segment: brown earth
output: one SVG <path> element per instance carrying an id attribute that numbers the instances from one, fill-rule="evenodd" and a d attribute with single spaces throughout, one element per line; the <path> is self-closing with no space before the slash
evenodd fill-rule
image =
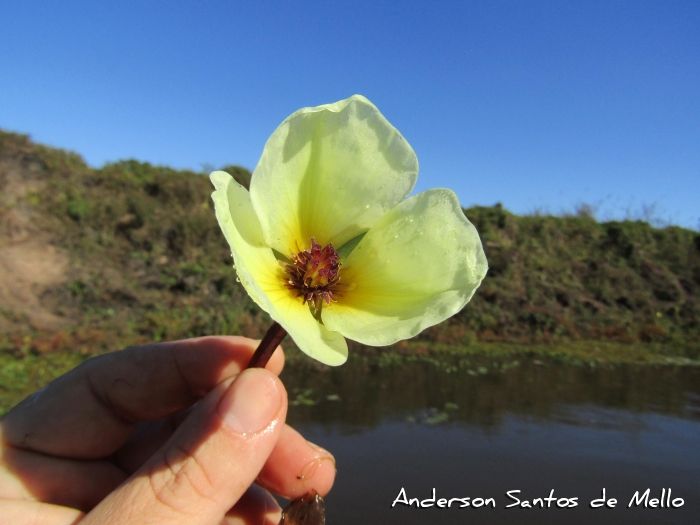
<path id="1" fill-rule="evenodd" d="M 0 159 L 0 306 L 5 315 L 0 316 L 0 332 L 10 332 L 19 329 L 26 320 L 37 330 L 56 330 L 72 324 L 73 320 L 57 315 L 44 306 L 40 298 L 47 288 L 67 281 L 69 259 L 67 251 L 51 244 L 52 234 L 36 227 L 37 212 L 31 202 L 31 196 L 44 189 L 46 185 L 47 169 L 39 159 L 27 152 L 27 154 Z"/>

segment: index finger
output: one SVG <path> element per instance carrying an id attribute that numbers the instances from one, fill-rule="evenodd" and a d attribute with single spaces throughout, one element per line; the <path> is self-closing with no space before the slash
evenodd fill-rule
<path id="1" fill-rule="evenodd" d="M 221 337 L 208 337 L 137 347 L 100 356 L 89 360 L 30 396 L 14 408 L 0 420 L 0 429 L 4 443 L 12 446 L 56 456 L 85 459 L 94 459 L 112 454 L 126 441 L 138 422 L 155 420 L 165 417 L 191 405 L 204 396 L 223 380 L 236 375 L 246 368 L 258 342 L 244 337 L 225 336 Z M 278 347 L 266 368 L 278 375 L 285 361 L 282 352 Z"/>

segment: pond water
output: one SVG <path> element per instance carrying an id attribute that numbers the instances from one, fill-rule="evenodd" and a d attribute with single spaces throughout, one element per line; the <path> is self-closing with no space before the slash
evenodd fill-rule
<path id="1" fill-rule="evenodd" d="M 564 366 L 532 359 L 503 363 L 474 363 L 456 368 L 417 363 L 379 368 L 352 361 L 340 368 L 324 371 L 289 369 L 282 375 L 293 403 L 287 420 L 309 439 L 334 453 L 339 473 L 333 490 L 326 499 L 328 525 L 368 523 L 403 524 L 450 523 L 587 524 L 700 523 L 700 369 L 685 367 L 619 366 L 611 369 Z M 415 498 L 429 505 L 435 490 L 435 503 L 429 508 L 400 502 Z M 606 505 L 591 509 L 590 501 L 600 499 L 605 488 Z M 637 491 L 642 501 L 627 508 Z"/>

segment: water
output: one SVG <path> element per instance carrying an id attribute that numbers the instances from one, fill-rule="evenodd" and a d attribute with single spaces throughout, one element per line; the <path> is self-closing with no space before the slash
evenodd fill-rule
<path id="1" fill-rule="evenodd" d="M 296 404 L 290 408 L 289 422 L 312 441 L 333 452 L 339 468 L 335 487 L 325 500 L 329 525 L 368 523 L 404 524 L 445 523 L 536 523 L 693 524 L 700 523 L 700 370 L 680 367 L 621 367 L 602 369 L 564 367 L 532 360 L 516 363 L 473 363 L 450 373 L 433 365 L 416 363 L 401 367 L 371 368 L 354 362 L 326 372 L 290 370 L 283 377 Z M 418 508 L 396 503 L 403 487 L 407 498 L 430 499 L 434 488 L 438 499 L 469 498 L 470 507 L 459 508 L 461 501 L 454 501 L 451 508 Z M 650 488 L 649 500 L 671 493 L 671 501 L 684 504 L 677 508 L 627 507 L 635 492 Z M 607 499 L 616 498 L 616 506 L 590 509 L 591 500 L 601 498 L 604 487 Z M 554 501 L 523 508 L 519 502 L 548 497 L 553 489 Z M 493 497 L 494 504 L 476 508 L 470 504 Z M 576 507 L 558 508 L 556 504 L 571 505 L 575 497 Z"/>

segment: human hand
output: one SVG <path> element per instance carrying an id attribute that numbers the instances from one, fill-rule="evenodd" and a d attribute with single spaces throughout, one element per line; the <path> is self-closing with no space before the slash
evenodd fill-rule
<path id="1" fill-rule="evenodd" d="M 190 525 L 277 524 L 281 509 L 264 488 L 293 499 L 313 489 L 325 496 L 335 477 L 335 464 L 331 454 L 308 442 L 284 423 L 287 410 L 287 393 L 277 377 L 285 360 L 279 347 L 265 369 L 244 370 L 258 343 L 241 337 L 208 337 L 132 348 L 91 359 L 24 400 L 0 420 L 0 509 L 1 523 L 63 525 L 160 523 Z"/>

